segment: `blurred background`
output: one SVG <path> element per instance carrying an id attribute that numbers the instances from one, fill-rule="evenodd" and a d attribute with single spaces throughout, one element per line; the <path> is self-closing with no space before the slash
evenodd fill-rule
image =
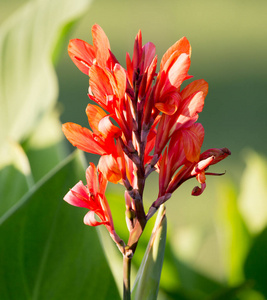
<path id="1" fill-rule="evenodd" d="M 196 197 L 191 197 L 191 190 L 198 183 L 191 181 L 186 183 L 176 192 L 167 204 L 168 229 L 174 246 L 174 252 L 178 257 L 191 264 L 198 270 L 221 282 L 227 281 L 228 271 L 225 265 L 225 257 L 221 248 L 221 231 L 219 223 L 222 204 L 227 193 L 233 191 L 239 196 L 249 182 L 253 182 L 255 190 L 249 196 L 257 196 L 257 183 L 262 180 L 262 186 L 267 187 L 266 178 L 253 173 L 254 168 L 264 165 L 257 159 L 266 157 L 267 149 L 267 83 L 266 79 L 267 55 L 267 2 L 263 0 L 252 1 L 230 0 L 218 1 L 204 0 L 200 1 L 192 0 L 187 1 L 165 0 L 110 0 L 94 0 L 75 25 L 68 38 L 80 38 L 92 44 L 91 28 L 94 23 L 98 23 L 104 30 L 110 41 L 111 49 L 121 64 L 125 67 L 125 52 L 132 54 L 134 39 L 139 29 L 141 29 L 144 43 L 149 41 L 155 44 L 159 62 L 166 50 L 184 35 L 188 38 L 192 47 L 191 67 L 189 73 L 196 79 L 204 78 L 209 84 L 209 90 L 204 109 L 199 118 L 205 129 L 205 137 L 203 149 L 227 147 L 233 154 L 210 171 L 213 172 L 227 172 L 223 177 L 208 177 L 207 188 L 203 195 Z M 88 124 L 85 113 L 87 103 L 88 77 L 79 71 L 68 57 L 67 50 L 68 40 L 66 39 L 56 65 L 59 86 L 58 105 L 61 123 L 72 121 L 87 127 Z M 0 15 L 1 23 L 13 12 L 27 1 L 17 0 L 0 0 Z M 157 193 L 155 189 L 156 175 L 152 175 L 148 182 L 145 197 L 148 206 L 155 198 Z M 110 192 L 118 189 L 122 191 L 120 187 L 110 187 Z M 89 161 L 97 161 L 97 157 L 88 157 Z M 74 149 L 68 144 L 70 152 Z M 266 193 L 264 196 L 267 204 Z"/>

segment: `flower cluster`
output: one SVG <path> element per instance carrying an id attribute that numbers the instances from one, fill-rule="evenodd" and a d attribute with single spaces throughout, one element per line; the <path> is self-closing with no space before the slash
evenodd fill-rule
<path id="1" fill-rule="evenodd" d="M 201 148 L 204 137 L 204 128 L 200 123 L 196 123 L 199 114 L 203 108 L 205 98 L 208 92 L 208 83 L 202 79 L 193 81 L 182 89 L 182 83 L 192 77 L 188 73 L 191 61 L 191 47 L 189 42 L 184 36 L 168 49 L 161 59 L 159 70 L 157 73 L 157 58 L 154 44 L 149 42 L 142 46 L 141 30 L 135 38 L 132 60 L 127 52 L 126 59 L 126 70 L 121 66 L 111 51 L 109 41 L 102 28 L 95 24 L 92 28 L 93 46 L 79 39 L 70 40 L 68 49 L 70 57 L 79 69 L 89 77 L 89 98 L 96 103 L 87 105 L 86 112 L 91 130 L 72 123 L 63 124 L 63 131 L 67 139 L 75 146 L 84 151 L 100 155 L 99 162 L 97 168 L 91 163 L 86 172 L 87 186 L 80 181 L 69 191 L 64 200 L 73 205 L 85 207 L 90 210 L 84 219 L 85 224 L 93 226 L 104 224 L 114 240 L 124 250 L 129 249 L 133 252 L 147 221 L 163 203 L 169 199 L 174 191 L 186 180 L 195 177 L 200 184 L 193 189 L 192 195 L 200 195 L 206 187 L 206 175 L 222 175 L 213 173 L 207 173 L 207 168 L 228 156 L 230 152 L 227 148 L 217 149 L 209 149 L 201 154 Z M 127 188 L 125 193 L 126 209 L 126 219 L 130 235 L 127 246 L 120 240 L 115 231 L 110 209 L 104 194 L 107 181 L 122 184 Z M 143 193 L 146 179 L 152 171 L 157 171 L 159 175 L 159 194 L 146 214 L 143 205 Z M 95 220 L 95 214 L 99 217 L 100 221 Z"/>

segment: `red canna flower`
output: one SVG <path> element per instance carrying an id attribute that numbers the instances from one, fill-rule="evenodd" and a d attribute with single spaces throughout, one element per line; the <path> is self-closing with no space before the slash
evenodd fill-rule
<path id="1" fill-rule="evenodd" d="M 70 204 L 75 206 L 89 208 L 89 212 L 85 215 L 84 220 L 84 224 L 91 226 L 97 226 L 103 224 L 106 226 L 111 235 L 115 236 L 114 226 L 110 209 L 107 200 L 105 196 L 105 192 L 107 184 L 107 180 L 106 180 L 100 171 L 98 176 L 95 165 L 92 162 L 86 171 L 86 177 L 87 185 L 84 185 L 81 180 L 65 195 L 64 200 Z M 99 217 L 100 221 L 96 221 L 95 214 Z"/>
<path id="2" fill-rule="evenodd" d="M 217 149 L 213 148 L 215 149 L 210 149 L 204 152 L 200 156 L 199 161 L 184 166 L 172 179 L 169 184 L 167 190 L 166 188 L 166 193 L 172 193 L 179 186 L 184 182 L 189 179 L 195 177 L 201 185 L 201 188 L 196 186 L 193 190 L 191 194 L 196 196 L 202 194 L 206 186 L 206 175 L 222 175 L 225 173 L 214 173 L 206 172 L 209 166 L 215 164 L 224 159 L 232 153 L 226 148 Z"/>
<path id="3" fill-rule="evenodd" d="M 85 205 L 91 210 L 85 220 L 88 224 L 93 225 L 105 224 L 111 233 L 114 228 L 109 208 L 105 198 L 101 182 L 108 181 L 115 183 L 122 183 L 126 189 L 125 199 L 126 203 L 126 219 L 130 234 L 127 251 L 134 251 L 139 238 L 148 220 L 162 203 L 168 200 L 172 194 L 182 183 L 191 178 L 196 177 L 201 186 L 193 188 L 192 195 L 200 195 L 206 187 L 206 175 L 223 175 L 207 172 L 207 168 L 230 155 L 230 151 L 226 148 L 218 149 L 210 149 L 200 154 L 204 138 L 204 128 L 200 123 L 196 123 L 204 105 L 205 98 L 208 92 L 208 83 L 202 79 L 193 81 L 181 90 L 181 85 L 188 79 L 192 77 L 188 74 L 191 62 L 191 47 L 189 41 L 184 37 L 179 40 L 166 51 L 161 60 L 158 74 L 156 73 L 157 61 L 155 45 L 151 41 L 142 46 L 142 35 L 140 30 L 135 39 L 132 59 L 126 53 L 126 71 L 119 63 L 111 51 L 109 41 L 99 24 L 92 27 L 93 45 L 77 39 L 69 41 L 69 55 L 80 70 L 89 76 L 89 98 L 100 106 L 88 104 L 86 111 L 91 130 L 72 123 L 63 124 L 63 131 L 68 140 L 75 146 L 84 151 L 101 156 L 97 168 L 99 172 L 99 187 L 97 191 L 96 168 L 91 164 L 87 172 L 87 187 L 80 182 L 65 196 L 67 202 L 79 206 Z M 159 191 L 158 198 L 152 205 L 147 215 L 143 206 L 143 193 L 146 179 L 151 172 L 155 170 L 159 172 Z M 100 222 L 95 220 L 94 214 L 98 215 Z M 99 201 L 95 203 L 96 194 Z M 93 185 L 94 193 L 90 192 Z"/>
<path id="4" fill-rule="evenodd" d="M 204 105 L 204 101 L 206 96 L 208 92 L 208 83 L 202 79 L 200 80 L 196 80 L 192 82 L 187 86 L 179 93 L 180 98 L 180 102 L 175 113 L 171 115 L 163 114 L 159 124 L 157 138 L 155 146 L 155 154 L 160 154 L 170 138 L 174 133 L 180 129 L 184 128 L 188 128 L 194 124 L 198 118 L 198 114 L 202 111 Z"/>
<path id="5" fill-rule="evenodd" d="M 90 45 L 84 41 L 79 39 L 75 39 L 71 40 L 68 47 L 68 51 L 69 55 L 75 64 L 81 71 L 87 75 L 89 74 L 89 70 L 92 65 L 97 65 L 106 68 L 106 67 L 112 70 L 114 66 L 118 61 L 113 54 L 110 49 L 110 44 L 108 39 L 103 30 L 99 25 L 96 24 L 92 27 L 93 45 Z"/>
<path id="6" fill-rule="evenodd" d="M 89 123 L 93 131 L 74 123 L 67 123 L 63 124 L 62 129 L 67 139 L 76 147 L 83 151 L 95 154 L 102 155 L 98 168 L 110 182 L 117 183 L 121 178 L 121 174 L 116 160 L 118 155 L 117 152 L 117 148 L 114 139 L 118 138 L 121 134 L 121 130 L 110 122 L 110 117 L 104 112 L 105 111 L 96 105 L 88 104 L 86 111 Z"/>
<path id="7" fill-rule="evenodd" d="M 191 77 L 187 74 L 190 67 L 190 63 L 191 47 L 188 40 L 184 37 L 183 37 L 166 51 L 161 61 L 160 68 L 155 86 L 154 96 L 155 100 L 155 107 L 159 110 L 166 114 L 172 115 L 177 109 L 179 105 L 180 99 L 179 91 L 181 85 L 183 81 Z"/>

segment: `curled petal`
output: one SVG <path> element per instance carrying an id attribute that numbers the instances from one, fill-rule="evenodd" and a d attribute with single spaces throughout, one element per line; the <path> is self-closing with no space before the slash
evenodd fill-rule
<path id="1" fill-rule="evenodd" d="M 193 189 L 191 194 L 194 196 L 198 196 L 202 194 L 206 187 L 206 183 L 202 183 L 204 184 L 201 184 L 201 188 L 197 186 Z"/>
<path id="2" fill-rule="evenodd" d="M 91 226 L 98 226 L 103 224 L 107 224 L 108 223 L 107 221 L 103 221 L 101 222 L 97 221 L 95 217 L 95 213 L 93 211 L 89 211 L 84 217 L 84 224 Z"/>
<path id="3" fill-rule="evenodd" d="M 121 129 L 114 125 L 112 123 L 110 120 L 110 116 L 105 116 L 105 117 L 101 119 L 98 125 L 99 132 L 100 132 L 105 139 L 108 138 L 118 138 L 120 135 L 121 137 Z"/>
<path id="4" fill-rule="evenodd" d="M 215 164 L 222 160 L 231 154 L 230 150 L 226 148 L 214 148 L 207 150 L 201 154 L 200 159 L 202 160 L 207 158 L 213 155 L 214 159 L 210 165 Z"/>
<path id="5" fill-rule="evenodd" d="M 68 203 L 74 206 L 88 208 L 88 200 L 89 202 L 88 192 L 86 188 L 83 184 L 82 181 L 79 181 L 64 197 L 63 199 Z"/>
<path id="6" fill-rule="evenodd" d="M 160 101 L 155 104 L 155 106 L 157 109 L 165 114 L 169 115 L 173 115 L 176 112 L 181 100 L 179 93 L 178 94 L 176 90 L 175 92 L 171 93 L 168 94 L 161 98 Z"/>
<path id="7" fill-rule="evenodd" d="M 99 128 L 98 128 L 100 120 L 106 116 L 107 115 L 105 111 L 100 107 L 96 105 L 90 104 L 88 104 L 86 110 L 86 112 L 88 119 L 89 124 L 91 128 L 95 134 L 99 134 Z"/>

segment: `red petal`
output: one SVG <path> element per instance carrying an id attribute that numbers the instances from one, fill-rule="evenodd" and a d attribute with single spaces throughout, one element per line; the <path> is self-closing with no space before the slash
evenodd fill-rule
<path id="1" fill-rule="evenodd" d="M 100 121 L 98 125 L 99 132 L 101 133 L 104 138 L 113 138 L 111 139 L 121 136 L 121 129 L 115 126 L 110 120 L 110 116 L 104 116 Z"/>
<path id="2" fill-rule="evenodd" d="M 206 183 L 202 183 L 204 184 L 201 184 L 201 188 L 197 187 L 199 186 L 194 187 L 194 189 L 193 189 L 191 194 L 194 196 L 198 196 L 202 194 L 206 187 Z"/>
<path id="3" fill-rule="evenodd" d="M 208 92 L 208 84 L 205 80 L 201 79 L 200 80 L 196 80 L 192 82 L 184 88 L 181 92 L 182 99 L 185 99 L 191 95 L 197 92 L 202 91 L 205 99 Z"/>
<path id="4" fill-rule="evenodd" d="M 109 105 L 108 100 L 108 96 L 113 95 L 114 95 L 114 91 L 113 90 L 112 85 L 115 86 L 113 75 L 107 70 L 95 65 L 93 65 L 90 69 L 89 73 L 91 90 L 99 102 L 103 108 L 108 110 Z"/>
<path id="5" fill-rule="evenodd" d="M 89 211 L 84 217 L 84 224 L 91 226 L 98 226 L 100 225 L 108 223 L 105 221 L 100 222 L 95 219 L 95 213 L 93 211 Z"/>
<path id="6" fill-rule="evenodd" d="M 185 54 L 181 54 L 175 62 L 170 69 L 168 73 L 168 77 L 170 84 L 176 88 L 179 88 L 182 83 L 185 79 L 187 75 L 188 71 L 190 67 L 190 59 L 189 55 Z"/>
<path id="7" fill-rule="evenodd" d="M 94 24 L 92 28 L 93 44 L 95 48 L 97 62 L 100 66 L 105 67 L 107 66 L 107 63 L 110 57 L 110 44 L 108 39 L 105 33 L 101 27 L 97 24 Z"/>
<path id="8" fill-rule="evenodd" d="M 86 110 L 86 112 L 88 119 L 89 124 L 94 133 L 98 135 L 100 134 L 99 127 L 99 123 L 101 119 L 107 115 L 105 111 L 100 107 L 96 105 L 90 104 L 88 104 Z"/>
<path id="9" fill-rule="evenodd" d="M 83 184 L 82 181 L 79 181 L 64 197 L 63 199 L 70 204 L 79 207 L 83 207 L 88 208 L 89 197 L 88 196 L 88 192 L 86 188 Z"/>
<path id="10" fill-rule="evenodd" d="M 177 112 L 178 117 L 175 122 L 170 131 L 170 134 L 182 127 L 185 128 L 185 127 L 189 127 L 198 119 L 198 115 L 202 110 L 204 106 L 204 99 L 205 99 L 204 95 L 202 91 L 200 91 L 190 96 L 181 102 L 181 106 Z"/>
<path id="11" fill-rule="evenodd" d="M 155 106 L 157 109 L 165 114 L 169 115 L 173 115 L 176 112 L 181 100 L 180 94 L 176 91 L 173 92 L 168 94 L 161 98 L 160 98 L 159 102 L 156 103 Z"/>
<path id="12" fill-rule="evenodd" d="M 106 147 L 102 140 L 94 136 L 90 130 L 79 125 L 74 123 L 69 123 L 62 124 L 62 129 L 66 137 L 71 143 L 74 146 L 82 150 L 90 153 L 102 155 L 106 154 Z"/>
<path id="13" fill-rule="evenodd" d="M 114 183 L 118 183 L 121 179 L 122 175 L 119 168 L 118 164 L 115 158 L 110 154 L 111 155 L 107 155 L 101 156 L 101 157 L 99 161 L 98 168 L 101 173 L 103 173 L 104 177 L 109 181 Z"/>
<path id="14" fill-rule="evenodd" d="M 92 163 L 89 164 L 91 165 L 87 168 L 86 172 L 86 176 L 87 186 L 90 193 L 95 198 L 97 195 L 99 188 L 98 181 L 98 177 L 96 168 L 94 164 Z"/>
<path id="15" fill-rule="evenodd" d="M 181 132 L 184 149 L 186 157 L 187 160 L 191 162 L 198 162 L 201 149 L 201 148 L 204 138 L 204 130 L 203 126 L 199 123 L 195 123 L 197 124 L 193 124 L 190 128 L 186 129 L 182 129 Z"/>
<path id="16" fill-rule="evenodd" d="M 114 76 L 116 81 L 116 85 L 115 90 L 116 88 L 116 94 L 119 99 L 123 98 L 125 94 L 126 88 L 126 73 L 123 67 L 120 66 L 122 65 L 116 64 L 113 71 L 114 72 Z"/>
<path id="17" fill-rule="evenodd" d="M 178 55 L 185 53 L 189 55 L 190 58 L 191 54 L 191 47 L 189 42 L 186 37 L 184 37 L 179 40 L 166 51 L 162 58 L 160 66 L 160 69 L 162 69 L 166 62 L 172 54 L 176 51 L 178 51 Z"/>
<path id="18" fill-rule="evenodd" d="M 89 69 L 93 63 L 93 61 L 95 58 L 95 52 L 93 46 L 90 45 L 84 41 L 78 39 L 74 39 L 69 42 L 68 51 L 69 55 L 75 64 L 80 70 L 81 71 L 87 75 L 88 75 L 89 71 Z"/>

